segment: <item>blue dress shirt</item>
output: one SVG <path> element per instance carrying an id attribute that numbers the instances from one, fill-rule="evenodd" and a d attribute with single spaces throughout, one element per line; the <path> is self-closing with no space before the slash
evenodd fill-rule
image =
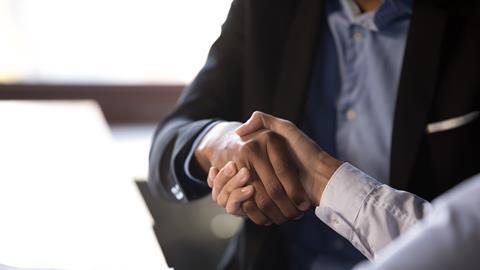
<path id="1" fill-rule="evenodd" d="M 388 183 L 390 152 L 394 110 L 398 85 L 411 12 L 411 0 L 385 0 L 377 10 L 363 14 L 353 0 L 326 0 L 326 23 L 322 22 L 324 26 L 312 72 L 312 77 L 301 128 L 325 150 L 340 160 L 347 161 L 382 182 Z M 290 222 L 280 228 L 288 242 L 291 269 L 349 269 L 363 257 L 351 244 L 317 219 L 313 211 L 309 211 L 302 220 Z"/>
<path id="2" fill-rule="evenodd" d="M 310 87 L 305 106 L 304 117 L 299 127 L 325 150 L 336 158 L 350 163 L 383 183 L 388 183 L 390 153 L 394 108 L 411 12 L 412 0 L 384 0 L 377 10 L 362 14 L 353 0 L 326 0 L 326 23 L 322 21 L 322 38 L 316 54 L 312 71 Z M 319 220 L 313 211 L 307 211 L 303 219 L 280 226 L 280 230 L 287 243 L 291 269 L 349 269 L 364 258 L 350 243 Z M 206 132 L 217 123 L 212 123 L 198 136 L 184 165 L 183 172 L 195 183 L 205 183 L 192 175 L 189 168 L 194 151 Z"/>
<path id="3" fill-rule="evenodd" d="M 389 175 L 389 162 L 393 121 L 393 116 L 411 9 L 411 0 L 385 0 L 377 11 L 361 14 L 353 0 L 328 0 L 326 9 L 328 23 L 320 46 L 312 76 L 311 87 L 306 106 L 305 116 L 302 126 L 305 132 L 318 142 L 325 150 L 341 160 L 347 161 L 376 179 L 387 184 Z"/>

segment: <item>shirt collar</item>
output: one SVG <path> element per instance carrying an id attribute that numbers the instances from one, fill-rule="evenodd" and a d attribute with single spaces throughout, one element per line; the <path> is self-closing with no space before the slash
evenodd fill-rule
<path id="1" fill-rule="evenodd" d="M 400 19 L 411 16 L 411 8 L 413 0 L 383 0 L 379 7 L 375 10 L 364 13 L 362 13 L 359 7 L 354 0 L 339 0 L 343 11 L 351 23 L 359 25 L 371 31 L 378 31 L 392 23 Z"/>

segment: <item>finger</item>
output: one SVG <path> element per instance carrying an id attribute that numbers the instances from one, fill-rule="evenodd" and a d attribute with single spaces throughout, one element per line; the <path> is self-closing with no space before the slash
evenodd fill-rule
<path id="1" fill-rule="evenodd" d="M 266 153 L 258 153 L 250 155 L 253 166 L 262 184 L 261 187 L 254 186 L 257 193 L 261 194 L 264 190 L 268 198 L 256 196 L 256 201 L 258 206 L 274 223 L 279 224 L 284 223 L 280 221 L 284 219 L 293 219 L 301 214 L 288 197 L 282 185 L 278 179 L 275 173 L 268 157 Z M 279 218 L 275 212 L 272 212 L 273 207 L 270 202 L 273 201 L 274 203 L 281 212 L 283 219 Z M 273 217 L 270 213 L 276 214 Z"/>
<path id="2" fill-rule="evenodd" d="M 215 177 L 216 177 L 218 173 L 218 169 L 214 167 L 211 167 L 209 170 L 208 176 L 207 179 L 208 186 L 211 188 L 213 188 L 213 181 Z"/>
<path id="3" fill-rule="evenodd" d="M 257 206 L 255 202 L 251 199 L 246 201 L 241 205 L 243 211 L 255 224 L 260 225 L 271 225 L 272 223 L 262 212 Z M 253 193 L 256 193 L 256 189 L 255 192 Z"/>
<path id="4" fill-rule="evenodd" d="M 257 180 L 254 180 L 252 184 L 255 190 L 254 199 L 256 206 L 269 220 L 278 225 L 285 223 L 288 219 L 282 212 L 274 201 L 270 197 L 265 189 L 264 185 L 257 177 Z M 292 204 L 292 209 L 295 210 L 295 208 Z"/>
<path id="5" fill-rule="evenodd" d="M 249 134 L 259 130 L 267 128 L 268 130 L 268 122 L 266 126 L 264 122 L 263 123 L 264 117 L 263 118 L 264 113 L 257 111 L 255 111 L 249 119 L 243 124 L 237 128 L 236 128 L 235 132 L 241 137 Z M 265 119 L 268 120 L 270 119 Z"/>
<path id="6" fill-rule="evenodd" d="M 230 194 L 233 190 L 238 189 L 246 185 L 246 184 L 250 179 L 250 175 L 248 169 L 244 168 L 243 168 L 239 170 L 239 172 L 228 181 L 219 192 L 216 201 L 220 206 L 225 207 L 230 196 Z"/>
<path id="7" fill-rule="evenodd" d="M 290 200 L 291 200 L 298 210 L 302 211 L 306 211 L 310 206 L 309 198 L 299 179 L 299 174 L 290 152 L 283 138 L 279 136 L 273 136 L 267 143 L 267 151 L 268 157 L 272 165 L 278 180 L 282 186 Z"/>
<path id="8" fill-rule="evenodd" d="M 279 118 L 273 116 L 259 111 L 255 111 L 249 119 L 235 130 L 236 134 L 242 137 L 262 129 L 268 129 L 277 133 L 284 137 L 289 141 L 292 142 L 298 139 L 303 134 L 295 126 L 293 123 L 287 120 Z"/>
<path id="9" fill-rule="evenodd" d="M 237 170 L 234 162 L 230 161 L 222 168 L 213 181 L 212 198 L 215 202 L 216 201 L 219 193 L 223 188 L 224 185 L 236 174 Z"/>
<path id="10" fill-rule="evenodd" d="M 252 185 L 247 185 L 247 186 L 233 190 L 230 195 L 228 199 L 228 201 L 225 208 L 227 213 L 234 215 L 241 216 L 245 215 L 241 208 L 241 204 L 248 199 L 249 199 L 253 196 L 254 192 L 253 193 L 254 190 Z"/>
<path id="11" fill-rule="evenodd" d="M 244 167 L 239 170 L 237 174 L 228 181 L 224 186 L 222 190 L 223 191 L 227 191 L 225 192 L 230 193 L 234 190 L 244 186 L 250 179 L 251 181 L 251 176 L 249 171 L 248 169 Z"/>

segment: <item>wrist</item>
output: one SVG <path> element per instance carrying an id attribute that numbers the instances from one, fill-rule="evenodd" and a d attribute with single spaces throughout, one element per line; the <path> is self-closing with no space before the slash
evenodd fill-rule
<path id="1" fill-rule="evenodd" d="M 209 135 L 215 127 L 213 127 L 210 131 L 209 130 L 201 140 L 194 152 L 194 157 L 196 161 L 196 162 L 203 171 L 207 172 L 212 165 L 211 163 L 211 159 L 213 150 L 213 148 L 211 144 L 211 135 Z"/>
<path id="2" fill-rule="evenodd" d="M 311 166 L 314 170 L 313 175 L 313 181 L 314 181 L 312 190 L 314 193 L 310 196 L 317 207 L 320 203 L 322 195 L 330 179 L 336 170 L 340 167 L 343 162 L 336 159 L 332 157 L 325 152 L 322 151 L 315 159 L 315 166 Z"/>
<path id="3" fill-rule="evenodd" d="M 241 123 L 235 122 L 219 122 L 212 127 L 204 136 L 201 140 L 194 152 L 194 156 L 199 166 L 206 172 L 208 172 L 209 168 L 214 165 L 218 166 L 222 166 L 225 164 L 214 164 L 214 161 L 220 157 L 222 153 L 221 152 L 229 147 L 229 143 L 237 137 L 234 131 Z"/>
<path id="4" fill-rule="evenodd" d="M 199 168 L 206 173 L 211 166 L 211 164 L 209 160 L 209 156 L 208 149 L 204 148 L 203 148 L 199 146 L 199 147 L 196 148 L 194 152 L 194 162 L 198 168 Z"/>

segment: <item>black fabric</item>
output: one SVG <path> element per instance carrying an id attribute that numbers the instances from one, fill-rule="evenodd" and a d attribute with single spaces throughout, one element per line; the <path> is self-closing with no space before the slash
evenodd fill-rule
<path id="1" fill-rule="evenodd" d="M 193 183 L 176 167 L 184 161 L 196 136 L 215 118 L 230 121 L 245 121 L 254 110 L 261 110 L 293 121 L 298 124 L 304 110 L 304 104 L 312 67 L 314 51 L 319 41 L 323 13 L 322 0 L 234 0 L 221 34 L 210 50 L 207 62 L 190 86 L 186 88 L 174 112 L 160 124 L 154 138 L 150 155 L 150 187 L 158 194 L 172 200 L 177 200 L 170 190 L 177 183 L 184 189 L 186 196 L 182 201 L 192 200 L 203 196 L 209 191 L 204 185 Z M 426 133 L 427 124 L 480 110 L 480 10 L 477 1 L 428 1 L 416 0 L 414 4 L 395 110 L 392 144 L 390 182 L 394 188 L 406 189 L 430 200 L 467 177 L 480 171 L 480 141 L 480 119 L 459 128 L 431 134 Z M 223 264 L 229 269 L 285 269 L 288 256 L 283 256 L 285 243 L 272 228 L 263 228 L 247 222 L 246 228 L 238 237 L 229 257 L 230 261 Z"/>

